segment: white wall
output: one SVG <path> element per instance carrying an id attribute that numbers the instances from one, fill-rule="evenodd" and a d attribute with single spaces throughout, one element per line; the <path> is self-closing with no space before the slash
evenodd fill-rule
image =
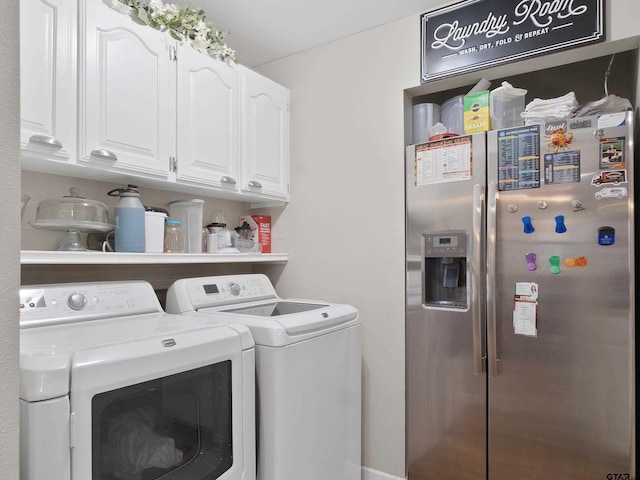
<path id="1" fill-rule="evenodd" d="M 2 267 L 0 277 L 0 389 L 0 474 L 3 480 L 17 480 L 19 467 L 18 458 L 18 352 L 19 348 L 18 329 L 19 246 L 20 242 L 19 229 L 19 196 L 20 184 L 19 155 L 19 63 L 18 0 L 3 0 L 0 18 L 0 43 L 3 47 L 2 60 L 0 68 L 0 172 L 0 197 L 2 201 L 0 212 L 0 254 L 2 258 Z"/>
<path id="2" fill-rule="evenodd" d="M 291 122 L 292 200 L 274 223 L 274 250 L 290 252 L 290 259 L 277 285 L 281 295 L 321 299 L 352 304 L 359 308 L 363 329 L 363 462 L 368 467 L 404 478 L 404 105 L 403 89 L 419 82 L 419 20 L 412 17 L 262 66 L 261 72 L 291 89 Z"/>

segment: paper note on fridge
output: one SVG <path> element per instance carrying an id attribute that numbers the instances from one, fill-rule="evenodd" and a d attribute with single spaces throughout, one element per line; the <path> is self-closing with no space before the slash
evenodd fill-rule
<path id="1" fill-rule="evenodd" d="M 515 301 L 528 301 L 535 302 L 538 297 L 538 284 L 531 282 L 519 282 L 515 284 Z"/>
<path id="2" fill-rule="evenodd" d="M 537 283 L 529 282 L 517 282 L 515 286 L 513 319 L 514 331 L 515 335 L 537 336 L 537 311 L 538 287 Z"/>
<path id="3" fill-rule="evenodd" d="M 463 136 L 417 145 L 415 157 L 415 186 L 469 180 L 472 175 L 471 136 Z"/>
<path id="4" fill-rule="evenodd" d="M 523 335 L 536 337 L 537 335 L 536 321 L 537 311 L 537 302 L 516 301 L 513 316 L 514 333 L 517 335 Z"/>

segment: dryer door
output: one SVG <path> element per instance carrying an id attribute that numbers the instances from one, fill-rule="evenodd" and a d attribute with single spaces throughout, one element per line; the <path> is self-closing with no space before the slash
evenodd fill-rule
<path id="1" fill-rule="evenodd" d="M 246 434 L 245 427 L 254 428 L 244 417 L 253 414 L 253 392 L 243 392 L 243 377 L 248 375 L 242 362 L 253 361 L 253 356 L 243 355 L 239 337 L 232 329 L 216 327 L 177 333 L 169 338 L 157 337 L 80 351 L 74 354 L 72 368 L 71 408 L 72 478 L 99 480 L 130 479 L 152 480 L 159 479 L 241 479 L 254 465 L 255 452 L 248 451 L 242 441 Z"/>

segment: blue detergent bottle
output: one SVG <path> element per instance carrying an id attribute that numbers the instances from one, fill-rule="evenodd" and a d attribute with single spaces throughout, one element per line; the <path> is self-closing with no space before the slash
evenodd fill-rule
<path id="1" fill-rule="evenodd" d="M 108 192 L 108 196 L 119 196 L 120 199 L 114 210 L 115 214 L 115 252 L 145 252 L 145 210 L 140 198 L 138 187 L 130 184 L 125 188 L 117 188 Z"/>

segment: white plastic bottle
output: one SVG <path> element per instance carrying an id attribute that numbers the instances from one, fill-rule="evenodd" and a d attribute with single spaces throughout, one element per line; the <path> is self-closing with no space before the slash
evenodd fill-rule
<path id="1" fill-rule="evenodd" d="M 115 212 L 115 252 L 145 252 L 145 209 L 140 200 L 138 188 L 136 185 L 127 185 L 129 187 L 113 189 L 107 193 L 111 196 L 119 196 L 120 199 L 114 210 Z"/>

